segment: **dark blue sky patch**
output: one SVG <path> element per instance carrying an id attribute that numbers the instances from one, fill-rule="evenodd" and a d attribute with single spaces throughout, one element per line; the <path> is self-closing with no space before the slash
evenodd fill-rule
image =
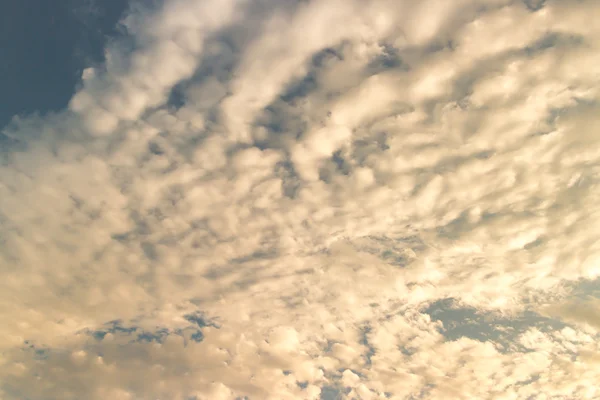
<path id="1" fill-rule="evenodd" d="M 124 327 L 121 320 L 113 320 L 104 324 L 102 329 L 86 329 L 80 332 L 90 336 L 99 341 L 103 340 L 107 334 L 124 335 L 130 335 L 138 329 L 137 327 Z"/>
<path id="2" fill-rule="evenodd" d="M 318 88 L 318 84 L 316 78 L 316 71 L 313 69 L 307 75 L 302 78 L 297 80 L 287 87 L 285 91 L 280 95 L 279 99 L 286 103 L 292 103 L 296 100 L 308 96 L 310 93 Z M 313 64 L 313 68 L 317 66 Z"/>
<path id="3" fill-rule="evenodd" d="M 203 341 L 204 337 L 204 333 L 203 335 L 202 331 L 198 330 L 190 336 L 190 339 L 196 342 L 200 342 Z"/>
<path id="4" fill-rule="evenodd" d="M 302 381 L 304 382 L 297 382 L 297 386 L 302 389 L 306 389 L 308 386 L 308 382 L 306 381 Z"/>
<path id="5" fill-rule="evenodd" d="M 123 324 L 121 320 L 112 320 L 104 325 L 109 327 L 106 330 L 107 332 L 112 333 L 130 333 L 134 332 L 139 328 L 135 327 L 125 327 L 121 324 Z"/>
<path id="6" fill-rule="evenodd" d="M 280 100 L 286 103 L 292 103 L 297 99 L 307 97 L 312 92 L 318 88 L 317 75 L 320 69 L 324 68 L 331 60 L 342 60 L 343 57 L 338 49 L 334 48 L 326 48 L 314 54 L 310 62 L 308 73 L 303 77 L 292 82 L 279 97 Z"/>
<path id="7" fill-rule="evenodd" d="M 171 333 L 168 329 L 164 328 L 157 328 L 156 332 L 149 332 L 145 331 L 137 335 L 137 342 L 152 342 L 163 343 L 164 339 Z"/>
<path id="8" fill-rule="evenodd" d="M 80 80 L 82 70 L 89 66 L 101 63 L 104 57 L 104 49 L 108 40 L 119 35 L 118 22 L 128 6 L 128 0 L 63 0 L 59 1 L 37 0 L 0 1 L 0 77 L 0 129 L 6 125 L 14 115 L 28 115 L 37 111 L 42 114 L 63 109 L 68 103 Z"/>
<path id="9" fill-rule="evenodd" d="M 321 400 L 341 400 L 342 398 L 342 392 L 338 388 L 331 386 L 325 386 L 321 388 L 320 399 Z"/>
<path id="10" fill-rule="evenodd" d="M 176 110 L 180 108 L 185 104 L 186 98 L 185 91 L 185 87 L 181 84 L 176 84 L 171 90 L 167 103 L 167 106 Z"/>
<path id="11" fill-rule="evenodd" d="M 93 331 L 89 333 L 95 338 L 95 339 L 100 341 L 104 339 L 104 338 L 108 332 L 102 331 Z"/>
<path id="12" fill-rule="evenodd" d="M 155 155 L 160 156 L 164 154 L 165 152 L 161 145 L 159 143 L 152 141 L 150 143 L 149 141 L 148 148 L 149 152 Z"/>
<path id="13" fill-rule="evenodd" d="M 219 328 L 219 327 L 216 323 L 209 319 L 201 312 L 197 311 L 198 312 L 191 313 L 184 316 L 185 319 L 190 322 L 196 324 L 199 328 L 210 327 Z"/>
<path id="14" fill-rule="evenodd" d="M 119 320 L 115 320 L 105 324 L 103 328 L 94 330 L 88 329 L 81 332 L 95 339 L 96 341 L 101 342 L 109 333 L 118 338 L 125 339 L 130 343 L 151 343 L 149 342 L 163 343 L 168 336 L 173 335 L 183 337 L 185 341 L 190 340 L 198 343 L 203 341 L 205 336 L 201 329 L 209 326 L 218 328 L 216 324 L 204 318 L 197 315 L 191 314 L 188 319 L 193 325 L 180 329 L 172 329 L 162 326 L 158 326 L 154 329 L 146 330 L 136 326 L 126 326 Z M 25 343 L 30 347 L 34 349 L 33 345 Z"/>
<path id="15" fill-rule="evenodd" d="M 341 52 L 342 45 L 340 45 L 336 48 L 331 48 L 333 47 L 326 48 L 315 53 L 312 58 L 311 63 L 314 68 L 321 68 L 325 66 L 330 60 L 336 60 L 340 61 L 344 58 Z"/>
<path id="16" fill-rule="evenodd" d="M 368 349 L 364 356 L 366 365 L 371 365 L 372 363 L 371 359 L 376 353 L 375 347 L 370 343 L 369 336 L 372 330 L 371 326 L 367 324 L 360 328 L 361 336 L 360 344 L 364 345 Z"/>
<path id="17" fill-rule="evenodd" d="M 440 331 L 448 341 L 452 341 L 465 337 L 480 341 L 491 341 L 498 345 L 501 350 L 514 347 L 518 342 L 518 337 L 530 329 L 536 328 L 543 332 L 559 331 L 568 325 L 559 321 L 544 317 L 529 310 L 514 318 L 509 318 L 489 312 L 481 312 L 473 308 L 465 307 L 455 304 L 453 299 L 446 299 L 435 302 L 422 312 L 430 315 L 432 321 L 441 321 L 444 325 Z"/>
<path id="18" fill-rule="evenodd" d="M 366 75 L 373 75 L 385 71 L 393 69 L 400 69 L 406 71 L 409 69 L 408 65 L 404 63 L 401 57 L 398 49 L 393 46 L 389 44 L 384 43 L 383 46 L 384 50 L 381 55 L 376 57 L 367 65 L 366 70 Z"/>

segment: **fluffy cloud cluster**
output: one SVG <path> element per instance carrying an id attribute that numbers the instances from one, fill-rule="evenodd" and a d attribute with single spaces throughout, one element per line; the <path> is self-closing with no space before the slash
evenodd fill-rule
<path id="1" fill-rule="evenodd" d="M 600 373 L 598 302 L 589 289 L 600 275 L 600 141 L 599 128 L 600 4 L 596 1 L 339 1 L 252 1 L 168 0 L 157 9 L 133 8 L 123 23 L 129 33 L 106 48 L 106 64 L 86 71 L 68 109 L 56 115 L 18 119 L 2 133 L 14 142 L 0 153 L 0 394 L 3 399 L 460 399 L 597 398 Z"/>

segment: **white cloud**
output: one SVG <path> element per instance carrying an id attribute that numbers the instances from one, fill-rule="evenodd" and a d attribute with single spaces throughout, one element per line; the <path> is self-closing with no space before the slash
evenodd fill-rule
<path id="1" fill-rule="evenodd" d="M 321 398 L 335 392 L 344 398 L 528 398 L 543 392 L 550 397 L 595 398 L 599 379 L 596 300 L 573 301 L 573 285 L 599 277 L 598 125 L 598 28 L 589 19 L 597 10 L 597 3 L 549 1 L 535 13 L 519 2 L 432 2 L 345 2 L 331 1 L 291 3 L 173 0 L 156 10 L 134 9 L 124 23 L 131 37 L 108 47 L 106 66 L 84 72 L 83 86 L 62 114 L 17 120 L 8 135 L 24 142 L 26 150 L 9 149 L 0 155 L 0 398 L 233 399 L 239 396 L 270 399 Z M 443 321 L 432 319 L 426 306 L 448 298 L 483 315 L 503 315 L 505 332 L 514 332 L 526 310 L 548 315 L 554 325 L 538 326 L 532 320 L 507 343 L 464 336 L 450 341 Z M 167 104 L 172 87 L 180 83 L 184 102 L 178 109 Z"/>

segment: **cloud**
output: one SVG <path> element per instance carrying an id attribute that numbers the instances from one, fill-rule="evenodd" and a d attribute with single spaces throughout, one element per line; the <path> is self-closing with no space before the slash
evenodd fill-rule
<path id="1" fill-rule="evenodd" d="M 599 278 L 598 123 L 598 30 L 590 19 L 599 6 L 594 2 L 485 2 L 388 2 L 301 2 L 169 0 L 153 9 L 133 8 L 123 23 L 129 33 L 106 48 L 106 65 L 85 71 L 81 88 L 64 111 L 44 117 L 18 118 L 2 133 L 13 142 L 0 155 L 0 398 L 120 399 L 276 399 L 528 398 L 544 392 L 548 397 L 594 398 L 599 377 L 595 301 L 574 301 L 577 285 Z"/>
<path id="2" fill-rule="evenodd" d="M 594 330 L 600 329 L 600 321 L 598 318 L 598 310 L 599 304 L 596 298 L 583 299 L 573 299 L 569 301 L 561 303 L 549 305 L 543 308 L 543 312 L 551 316 L 579 326 L 581 325 L 585 328 L 591 328 Z"/>

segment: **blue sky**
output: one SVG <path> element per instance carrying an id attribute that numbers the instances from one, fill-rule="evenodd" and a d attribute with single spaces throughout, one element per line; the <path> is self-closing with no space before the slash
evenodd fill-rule
<path id="1" fill-rule="evenodd" d="M 119 33 L 117 23 L 129 3 L 125 0 L 94 1 L 90 0 L 70 0 L 62 1 L 24 0 L 3 2 L 1 6 L 1 42 L 0 47 L 2 55 L 0 93 L 0 126 L 6 125 L 14 115 L 25 115 L 60 110 L 66 107 L 80 80 L 82 68 L 103 62 L 104 48 L 108 39 L 116 37 Z"/>

